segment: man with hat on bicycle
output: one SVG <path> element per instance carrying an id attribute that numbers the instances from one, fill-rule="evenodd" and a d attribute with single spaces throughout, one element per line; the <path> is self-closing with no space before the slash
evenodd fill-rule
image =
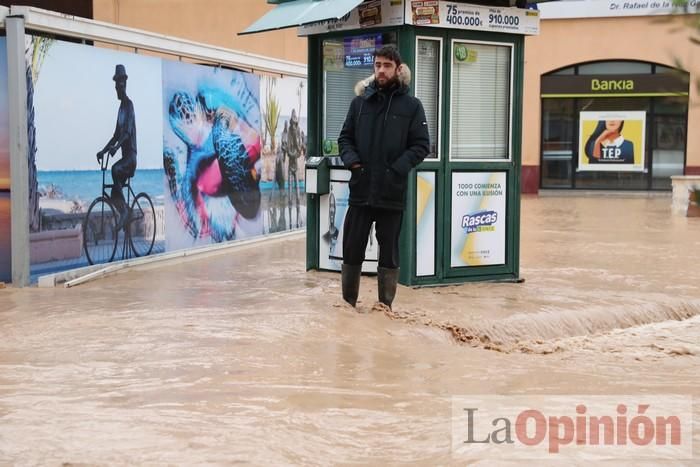
<path id="1" fill-rule="evenodd" d="M 113 182 L 111 197 L 112 202 L 119 215 L 117 230 L 123 228 L 128 214 L 128 207 L 124 197 L 122 189 L 127 180 L 134 175 L 137 163 L 137 150 L 135 116 L 133 103 L 126 94 L 126 83 L 128 78 L 124 65 L 118 64 L 115 69 L 114 80 L 117 97 L 121 102 L 119 107 L 115 131 L 112 137 L 101 151 L 97 152 L 97 158 L 100 163 L 107 152 L 112 157 L 120 148 L 122 156 L 120 160 L 113 164 L 111 169 Z"/>

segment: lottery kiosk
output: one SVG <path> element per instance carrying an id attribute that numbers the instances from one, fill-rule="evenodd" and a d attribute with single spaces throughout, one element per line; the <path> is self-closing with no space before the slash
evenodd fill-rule
<path id="1" fill-rule="evenodd" d="M 300 35 L 308 37 L 308 68 L 309 102 L 307 180 L 307 269 L 340 270 L 342 262 L 342 225 L 348 206 L 349 174 L 339 157 L 337 140 L 357 83 L 373 74 L 373 50 L 388 44 L 395 44 L 412 72 L 411 92 L 424 103 L 431 141 L 431 155 L 410 174 L 408 195 L 401 237 L 401 283 L 405 285 L 430 285 L 482 280 L 519 280 L 519 242 L 521 139 L 524 37 L 539 32 L 539 11 L 511 6 L 508 1 L 472 2 L 428 0 L 276 0 L 277 7 L 243 33 L 257 32 L 297 25 Z M 378 245 L 372 231 L 363 271 L 377 271 Z"/>

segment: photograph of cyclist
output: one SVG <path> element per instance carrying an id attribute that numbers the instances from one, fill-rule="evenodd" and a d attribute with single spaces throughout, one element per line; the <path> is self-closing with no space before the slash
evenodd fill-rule
<path id="1" fill-rule="evenodd" d="M 126 93 L 126 86 L 128 77 L 124 65 L 118 64 L 115 69 L 114 80 L 117 97 L 121 102 L 118 112 L 116 126 L 114 133 L 103 149 L 97 153 L 97 159 L 101 162 L 105 154 L 109 153 L 110 157 L 115 155 L 117 151 L 121 149 L 121 159 L 112 165 L 112 173 L 113 185 L 111 195 L 111 199 L 119 215 L 117 230 L 122 229 L 127 219 L 128 208 L 123 193 L 123 186 L 127 179 L 134 175 L 137 164 L 137 149 L 136 130 L 134 106 Z"/>
<path id="2" fill-rule="evenodd" d="M 163 252 L 165 248 L 164 210 L 163 199 L 165 190 L 162 160 L 163 128 L 161 59 L 36 36 L 31 36 L 31 55 L 27 61 L 32 78 L 29 82 L 28 125 L 34 138 L 29 150 L 35 162 L 36 176 L 30 179 L 30 193 L 36 193 L 37 226 L 43 232 L 53 232 L 57 236 L 41 250 L 32 249 L 31 266 L 33 275 Z"/>

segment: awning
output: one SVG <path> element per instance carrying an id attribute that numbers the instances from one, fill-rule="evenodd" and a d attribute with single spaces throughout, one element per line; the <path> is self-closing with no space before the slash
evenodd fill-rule
<path id="1" fill-rule="evenodd" d="M 280 4 L 238 35 L 242 35 L 286 28 L 299 26 L 331 19 L 339 19 L 359 5 L 364 0 L 296 0 Z"/>

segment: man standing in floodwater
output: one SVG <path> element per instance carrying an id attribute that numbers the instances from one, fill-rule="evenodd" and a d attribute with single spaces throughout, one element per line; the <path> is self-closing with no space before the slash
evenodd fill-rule
<path id="1" fill-rule="evenodd" d="M 357 303 L 362 265 L 371 227 L 374 222 L 379 246 L 378 285 L 378 300 L 390 308 L 395 297 L 399 273 L 399 241 L 409 173 L 429 153 L 429 135 L 424 109 L 420 101 L 409 94 L 410 70 L 402 62 L 398 50 L 392 46 L 386 46 L 374 52 L 374 75 L 358 83 L 355 89 L 356 96 L 351 104 L 338 140 L 340 154 L 344 164 L 351 171 L 349 205 L 343 228 L 343 262 L 341 276 L 343 299 L 353 306 Z"/>

